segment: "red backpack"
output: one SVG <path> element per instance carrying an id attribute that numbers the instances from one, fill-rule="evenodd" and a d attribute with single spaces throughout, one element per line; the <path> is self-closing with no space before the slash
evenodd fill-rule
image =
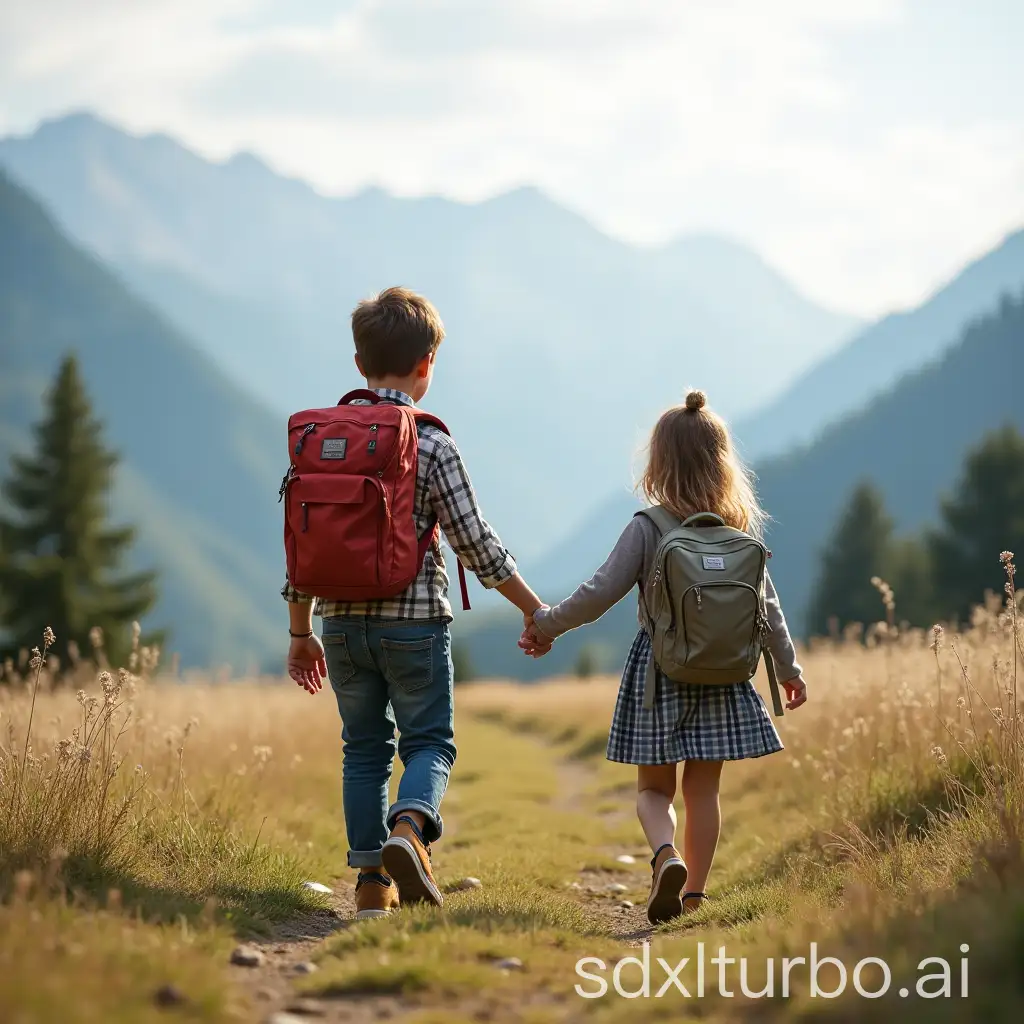
<path id="1" fill-rule="evenodd" d="M 285 507 L 284 535 L 288 580 L 295 589 L 309 596 L 345 601 L 367 601 L 395 596 L 411 585 L 420 570 L 425 555 L 438 533 L 437 519 L 421 538 L 415 532 L 414 501 L 419 453 L 417 423 L 430 423 L 449 434 L 442 420 L 417 409 L 383 400 L 373 391 L 360 389 L 346 394 L 336 407 L 300 411 L 289 418 L 288 431 L 291 466 L 280 488 Z M 462 562 L 458 566 L 464 608 L 470 608 Z M 365 399 L 372 404 L 350 405 L 354 399 Z"/>

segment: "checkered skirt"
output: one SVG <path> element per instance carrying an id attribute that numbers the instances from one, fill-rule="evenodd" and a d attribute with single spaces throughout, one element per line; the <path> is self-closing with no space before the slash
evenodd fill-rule
<path id="1" fill-rule="evenodd" d="M 626 660 L 608 741 L 607 758 L 612 761 L 633 764 L 668 764 L 691 760 L 734 760 L 757 757 L 783 750 L 783 745 L 763 701 L 751 682 L 712 685 L 677 683 L 657 673 L 654 707 L 648 711 L 643 708 L 644 686 L 650 660 L 651 644 L 647 634 L 642 628 L 634 640 Z"/>

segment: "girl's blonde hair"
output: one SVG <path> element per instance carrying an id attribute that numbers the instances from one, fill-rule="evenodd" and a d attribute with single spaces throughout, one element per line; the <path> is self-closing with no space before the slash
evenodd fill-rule
<path id="1" fill-rule="evenodd" d="M 652 504 L 661 504 L 682 520 L 698 512 L 711 512 L 720 516 L 726 524 L 761 539 L 767 516 L 758 503 L 749 471 L 743 466 L 734 450 L 726 423 L 706 405 L 706 395 L 700 390 L 691 390 L 686 396 L 685 403 L 664 412 L 653 429 L 648 448 L 648 463 L 638 487 Z"/>

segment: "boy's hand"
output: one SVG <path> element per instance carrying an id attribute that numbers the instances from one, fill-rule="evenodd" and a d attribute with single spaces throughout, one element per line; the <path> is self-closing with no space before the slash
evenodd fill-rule
<path id="1" fill-rule="evenodd" d="M 523 649 L 524 653 L 535 658 L 541 657 L 550 651 L 554 641 L 542 633 L 534 623 L 532 615 L 524 615 L 524 628 L 517 645 Z"/>
<path id="2" fill-rule="evenodd" d="M 319 637 L 315 635 L 307 638 L 291 638 L 287 661 L 287 668 L 289 676 L 309 693 L 315 695 L 322 687 L 322 680 L 328 676 L 323 645 Z"/>
<path id="3" fill-rule="evenodd" d="M 784 682 L 783 685 L 787 698 L 786 709 L 793 710 L 804 704 L 807 699 L 806 684 L 801 675 L 791 680 Z"/>

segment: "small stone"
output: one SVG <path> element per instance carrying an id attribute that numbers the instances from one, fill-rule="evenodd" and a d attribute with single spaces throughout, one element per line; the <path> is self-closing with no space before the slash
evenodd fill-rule
<path id="1" fill-rule="evenodd" d="M 455 887 L 456 891 L 467 891 L 482 888 L 482 883 L 480 879 L 472 876 L 467 876 L 458 882 Z"/>
<path id="2" fill-rule="evenodd" d="M 315 963 L 308 961 L 303 961 L 295 964 L 292 969 L 294 973 L 302 975 L 307 975 L 315 973 L 318 969 L 318 967 Z"/>
<path id="3" fill-rule="evenodd" d="M 184 1004 L 187 1000 L 183 992 L 176 986 L 172 984 L 167 984 L 160 987 L 154 994 L 154 1001 L 158 1006 L 165 1007 L 170 1007 Z"/>
<path id="4" fill-rule="evenodd" d="M 628 865 L 636 863 L 636 858 L 629 854 L 622 854 L 617 857 L 616 860 L 619 863 Z"/>
<path id="5" fill-rule="evenodd" d="M 326 1009 L 322 1004 L 310 999 L 298 999 L 289 1004 L 286 1008 L 287 1012 L 304 1017 L 325 1017 L 327 1012 Z"/>
<path id="6" fill-rule="evenodd" d="M 333 890 L 327 886 L 315 881 L 304 881 L 302 884 L 302 888 L 315 892 L 323 894 L 333 894 Z"/>
<path id="7" fill-rule="evenodd" d="M 634 903 L 628 900 L 624 900 L 619 903 L 620 908 L 625 909 L 630 909 L 634 907 Z"/>
<path id="8" fill-rule="evenodd" d="M 578 882 L 573 882 L 569 883 L 568 888 L 578 890 L 582 890 L 583 886 Z"/>
<path id="9" fill-rule="evenodd" d="M 495 965 L 497 968 L 506 971 L 519 970 L 523 970 L 523 963 L 519 958 L 513 957 L 509 957 L 498 961 Z"/>
<path id="10" fill-rule="evenodd" d="M 267 1024 L 305 1024 L 302 1018 L 291 1013 L 285 1012 L 276 1012 L 267 1019 Z"/>
<path id="11" fill-rule="evenodd" d="M 289 946 L 285 945 L 278 945 L 274 947 L 274 952 L 278 954 L 283 954 L 289 952 Z"/>
<path id="12" fill-rule="evenodd" d="M 260 967 L 265 962 L 265 954 L 257 947 L 250 945 L 240 945 L 234 949 L 231 955 L 231 963 L 235 965 L 250 968 Z"/>
<path id="13" fill-rule="evenodd" d="M 628 892 L 628 887 L 620 883 L 611 883 L 607 885 L 607 891 L 618 894 Z"/>

